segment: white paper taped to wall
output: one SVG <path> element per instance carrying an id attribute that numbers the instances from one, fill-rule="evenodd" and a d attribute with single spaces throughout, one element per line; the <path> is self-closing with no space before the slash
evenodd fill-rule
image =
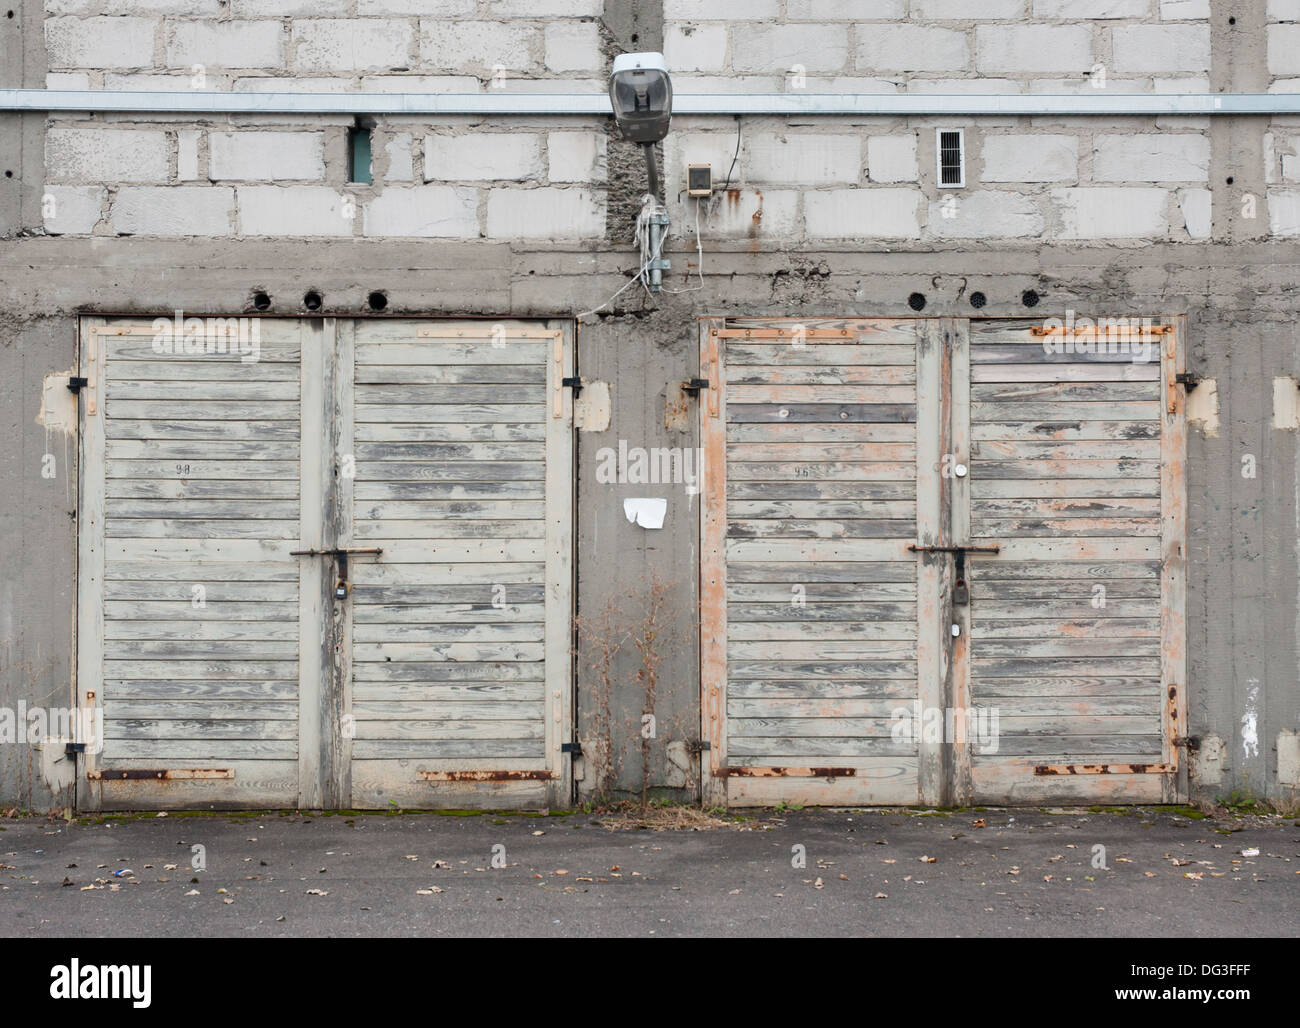
<path id="1" fill-rule="evenodd" d="M 665 518 L 667 502 L 666 498 L 630 498 L 624 500 L 624 510 L 628 521 L 647 529 L 661 529 Z"/>

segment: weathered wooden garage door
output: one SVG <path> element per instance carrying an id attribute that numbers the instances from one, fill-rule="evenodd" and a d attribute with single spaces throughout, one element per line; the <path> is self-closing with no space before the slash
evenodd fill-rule
<path id="1" fill-rule="evenodd" d="M 525 323 L 443 323 L 388 321 L 355 324 L 353 527 L 350 546 L 383 548 L 380 559 L 357 562 L 352 631 L 353 797 L 360 806 L 455 806 L 464 799 L 477 805 L 565 805 L 568 787 L 563 754 L 571 703 L 572 395 L 561 383 L 573 371 L 563 329 Z"/>
<path id="2" fill-rule="evenodd" d="M 560 383 L 572 367 L 571 329 L 562 325 L 252 319 L 184 323 L 88 320 L 83 327 L 78 650 L 78 703 L 104 713 L 104 744 L 86 753 L 82 807 L 488 805 L 558 804 L 568 795 L 569 763 L 560 750 L 570 718 L 572 400 Z"/>
<path id="3" fill-rule="evenodd" d="M 1176 326 L 1125 319 L 1104 323 L 1101 331 L 1009 321 L 971 322 L 968 499 L 960 498 L 973 544 L 1000 546 L 997 556 L 970 559 L 970 704 L 998 713 L 997 745 L 969 747 L 958 791 L 979 803 L 1077 799 L 1143 802 L 1173 801 L 1186 791 L 1178 786 L 1178 730 L 1185 707 L 1183 660 L 1184 479 L 1183 397 L 1174 377 L 1180 368 Z"/>
<path id="4" fill-rule="evenodd" d="M 714 802 L 898 803 L 1021 802 L 1091 798 L 1139 801 L 1180 796 L 1176 741 L 1185 702 L 1181 606 L 1184 527 L 1180 358 L 1172 325 L 1125 333 L 1123 356 L 1082 352 L 1084 336 L 1044 333 L 1041 322 L 970 322 L 958 319 L 816 321 L 712 319 L 702 322 L 701 359 L 710 386 L 700 405 L 706 479 L 702 512 L 702 680 L 709 795 Z"/>

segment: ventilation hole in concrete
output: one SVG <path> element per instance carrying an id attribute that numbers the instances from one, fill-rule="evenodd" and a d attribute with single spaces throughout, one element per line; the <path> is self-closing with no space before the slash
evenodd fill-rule
<path id="1" fill-rule="evenodd" d="M 1228 20 L 1229 25 L 1236 25 L 1236 20 L 1235 16 L 1231 16 Z"/>
<path id="2" fill-rule="evenodd" d="M 303 298 L 303 304 L 306 309 L 310 311 L 318 311 L 321 307 L 323 302 L 321 294 L 316 291 L 308 291 Z"/>
<path id="3" fill-rule="evenodd" d="M 12 170 L 7 169 L 4 173 L 6 178 L 12 178 L 13 174 Z"/>
<path id="4" fill-rule="evenodd" d="M 982 308 L 986 305 L 987 299 L 985 294 L 979 291 L 975 291 L 970 296 L 969 301 L 971 306 L 976 309 Z"/>
<path id="5" fill-rule="evenodd" d="M 908 304 L 911 309 L 918 312 L 924 309 L 926 305 L 926 298 L 922 293 L 914 292 L 908 296 Z"/>
<path id="6" fill-rule="evenodd" d="M 1234 183 L 1234 177 L 1229 175 L 1226 179 L 1226 184 L 1231 185 Z"/>
<path id="7" fill-rule="evenodd" d="M 12 10 L 8 10 L 6 13 L 6 17 L 9 19 L 13 19 L 15 16 L 15 12 Z"/>
<path id="8" fill-rule="evenodd" d="M 639 41 L 639 34 L 632 34 L 631 38 L 631 42 L 635 44 Z"/>
<path id="9" fill-rule="evenodd" d="M 1040 298 L 1036 291 L 1032 290 L 1025 290 L 1022 294 L 1022 304 L 1026 307 L 1033 307 L 1037 305 Z"/>
<path id="10" fill-rule="evenodd" d="M 271 298 L 266 292 L 258 291 L 253 294 L 252 301 L 254 308 L 259 311 L 265 311 L 270 309 L 271 305 Z"/>
<path id="11" fill-rule="evenodd" d="M 367 302 L 370 309 L 376 311 L 381 311 L 385 309 L 387 305 L 387 296 L 382 292 L 378 291 L 374 291 L 369 294 Z"/>

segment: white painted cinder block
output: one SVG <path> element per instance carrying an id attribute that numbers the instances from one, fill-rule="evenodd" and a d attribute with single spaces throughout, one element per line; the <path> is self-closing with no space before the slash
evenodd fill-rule
<path id="1" fill-rule="evenodd" d="M 1210 15 L 1210 0 L 1160 0 L 1160 16 L 1162 20 L 1195 20 L 1208 19 Z"/>
<path id="2" fill-rule="evenodd" d="M 743 146 L 737 158 L 736 146 L 737 142 L 735 128 L 722 132 L 670 132 L 664 142 L 664 179 L 668 195 L 685 188 L 688 164 L 710 164 L 714 190 L 722 190 L 735 158 L 735 168 L 730 185 L 737 186 L 745 179 L 747 157 Z"/>
<path id="3" fill-rule="evenodd" d="M 353 0 L 230 0 L 230 13 L 237 17 L 317 17 L 344 14 L 350 10 Z M 369 0 L 360 0 L 363 11 Z M 132 3 L 136 0 L 116 0 L 122 3 Z M 218 11 L 224 4 L 224 0 L 218 0 Z"/>
<path id="4" fill-rule="evenodd" d="M 746 177 L 747 182 L 806 185 L 855 184 L 860 181 L 862 160 L 861 140 L 858 136 L 787 132 L 783 133 L 760 133 L 748 139 Z"/>
<path id="5" fill-rule="evenodd" d="M 384 144 L 384 150 L 388 158 L 388 168 L 383 179 L 387 182 L 408 182 L 414 179 L 413 160 L 413 136 L 409 133 L 397 133 L 390 136 Z"/>
<path id="6" fill-rule="evenodd" d="M 282 22 L 273 19 L 223 22 L 180 21 L 167 23 L 166 58 L 168 65 L 189 68 L 197 64 L 209 68 L 284 68 L 283 38 L 284 34 Z"/>
<path id="7" fill-rule="evenodd" d="M 46 74 L 45 88 L 53 90 L 86 90 L 90 88 L 90 77 L 88 73 L 82 72 L 61 72 Z"/>
<path id="8" fill-rule="evenodd" d="M 261 236 L 349 236 L 353 234 L 353 215 L 340 192 L 325 186 L 283 186 L 238 186 L 237 196 L 241 234 Z"/>
<path id="9" fill-rule="evenodd" d="M 216 17 L 226 12 L 222 0 L 105 0 L 98 4 L 90 0 L 75 0 L 67 5 L 71 14 L 73 8 L 83 12 L 92 8 L 102 8 L 102 13 L 109 15 L 161 14 L 182 15 L 193 17 Z M 47 0 L 46 7 L 47 12 L 51 11 L 52 4 Z M 326 0 L 327 4 L 337 0 Z M 293 0 L 287 0 L 291 5 Z"/>
<path id="10" fill-rule="evenodd" d="M 762 20 L 767 21 L 780 19 L 780 0 L 711 0 L 707 4 L 700 0 L 663 0 L 663 17 L 665 21 L 694 20 L 706 17 L 721 21 Z"/>
<path id="11" fill-rule="evenodd" d="M 736 25 L 731 28 L 731 58 L 733 70 L 738 73 L 760 73 L 782 76 L 792 68 L 800 68 L 809 73 L 842 71 L 848 59 L 847 35 L 838 27 L 799 24 L 795 25 Z"/>
<path id="12" fill-rule="evenodd" d="M 1057 73 L 1089 70 L 1094 64 L 1091 26 L 1074 24 L 1070 25 L 979 26 L 976 31 L 976 69 L 982 72 L 1005 73 Z"/>
<path id="13" fill-rule="evenodd" d="M 911 11 L 913 18 L 923 20 L 965 20 L 970 19 L 987 20 L 1020 18 L 1025 15 L 1027 0 L 912 0 Z"/>
<path id="14" fill-rule="evenodd" d="M 708 240 L 718 238 L 741 238 L 786 240 L 799 235 L 798 206 L 799 193 L 794 190 L 738 189 L 719 194 L 708 200 L 701 200 L 700 217 L 701 234 L 706 252 L 704 260 L 708 262 Z M 694 246 L 695 236 L 695 200 L 689 199 L 675 212 L 670 234 L 682 244 Z M 689 258 L 693 262 L 697 259 L 692 253 Z"/>
<path id="15" fill-rule="evenodd" d="M 876 72 L 899 71 L 961 71 L 968 69 L 970 58 L 966 34 L 952 29 L 910 25 L 871 25 L 858 32 L 856 63 L 859 70 Z"/>
<path id="16" fill-rule="evenodd" d="M 111 213 L 111 225 L 118 234 L 176 237 L 183 236 L 221 236 L 230 234 L 234 206 L 232 189 L 212 186 L 175 186 L 171 187 L 126 187 L 118 191 Z"/>
<path id="17" fill-rule="evenodd" d="M 906 0 L 874 0 L 868 5 L 864 5 L 861 0 L 786 0 L 786 19 L 793 21 L 876 21 L 902 18 L 906 16 Z M 981 0 L 986 3 L 997 0 Z"/>
<path id="18" fill-rule="evenodd" d="M 585 188 L 556 188 L 516 189 L 498 188 L 491 191 L 488 198 L 486 235 L 493 238 L 563 239 L 603 237 L 605 229 L 604 195 Z"/>
<path id="19" fill-rule="evenodd" d="M 722 24 L 681 24 L 668 26 L 665 31 L 664 44 L 665 59 L 674 76 L 681 72 L 719 72 L 725 68 L 727 48 L 727 27 Z"/>
<path id="20" fill-rule="evenodd" d="M 1096 182 L 1146 181 L 1208 181 L 1210 150 L 1208 137 L 1192 133 L 1102 135 L 1095 138 L 1092 175 Z"/>
<path id="21" fill-rule="evenodd" d="M 56 17 L 45 19 L 44 28 L 48 66 L 52 69 L 79 68 L 105 69 L 110 68 L 146 68 L 154 65 L 154 40 L 160 23 L 157 19 L 134 17 Z"/>
<path id="22" fill-rule="evenodd" d="M 870 181 L 881 183 L 914 182 L 918 180 L 918 171 L 915 134 L 869 137 L 867 144 L 867 170 Z"/>
<path id="23" fill-rule="evenodd" d="M 66 186 L 50 185 L 45 188 L 42 198 L 43 223 L 46 232 L 52 235 L 75 234 L 90 234 L 98 222 L 106 192 L 102 186 Z"/>
<path id="24" fill-rule="evenodd" d="M 209 137 L 209 178 L 213 180 L 270 181 L 297 180 L 319 181 L 324 178 L 325 170 L 322 133 L 285 131 L 248 131 L 244 132 L 212 132 Z"/>
<path id="25" fill-rule="evenodd" d="M 809 239 L 829 238 L 884 239 L 914 239 L 920 236 L 919 209 L 923 194 L 917 189 L 886 187 L 809 192 L 804 195 L 806 233 Z"/>
<path id="26" fill-rule="evenodd" d="M 1300 21 L 1300 0 L 1268 0 L 1267 13 L 1270 21 Z"/>
<path id="27" fill-rule="evenodd" d="M 1210 66 L 1210 31 L 1208 25 L 1139 25 L 1116 27 L 1112 31 L 1113 70 L 1120 73 L 1136 72 L 1149 75 L 1156 72 L 1208 71 Z"/>
<path id="28" fill-rule="evenodd" d="M 591 72 L 603 68 L 604 60 L 600 47 L 599 29 L 595 22 L 571 21 L 556 21 L 546 26 L 544 32 L 544 58 L 547 69 L 554 72 Z"/>
<path id="29" fill-rule="evenodd" d="M 51 179 L 85 180 L 97 183 L 132 182 L 167 182 L 170 170 L 170 147 L 167 134 L 159 130 L 101 128 L 89 129 L 73 128 L 51 128 L 46 135 L 46 170 Z"/>
<path id="30" fill-rule="evenodd" d="M 997 190 L 980 190 L 944 198 L 930 203 L 928 225 L 930 233 L 941 238 L 989 238 L 1036 237 L 1043 233 L 1044 220 L 1035 198 L 1021 193 Z"/>
<path id="31" fill-rule="evenodd" d="M 361 19 L 332 19 L 308 18 L 293 21 L 291 47 L 294 70 L 300 72 L 328 73 L 400 69 L 408 66 L 412 32 L 411 24 L 406 21 L 365 18 Z"/>
<path id="32" fill-rule="evenodd" d="M 358 0 L 357 14 L 366 17 L 398 15 L 429 15 L 431 8 L 430 0 Z M 439 16 L 445 18 L 459 18 L 474 14 L 477 9 L 477 0 L 437 0 L 436 9 Z M 344 0 L 342 13 L 346 13 L 349 0 Z M 302 0 L 314 4 L 317 0 Z M 256 0 L 264 4 L 266 0 Z"/>
<path id="33" fill-rule="evenodd" d="M 509 77 L 531 72 L 535 64 L 534 53 L 540 54 L 541 45 L 537 28 L 531 25 L 476 21 L 450 22 L 423 17 L 420 21 L 420 58 L 433 70 L 490 76 L 499 65 Z"/>
<path id="34" fill-rule="evenodd" d="M 441 185 L 388 188 L 364 206 L 364 233 L 368 236 L 409 237 L 476 238 L 480 235 L 477 210 L 479 193 L 475 188 Z"/>
<path id="35" fill-rule="evenodd" d="M 424 176 L 426 180 L 460 181 L 502 180 L 521 181 L 538 181 L 542 176 L 541 136 L 532 134 L 475 132 L 462 136 L 439 135 L 426 136 L 424 148 Z"/>
<path id="36" fill-rule="evenodd" d="M 181 181 L 194 181 L 199 179 L 199 144 L 201 132 L 197 130 L 182 129 L 177 132 L 177 178 Z"/>
<path id="37" fill-rule="evenodd" d="M 1071 20 L 1080 19 L 1100 19 L 1145 18 L 1150 14 L 1150 0 L 1033 0 L 1032 13 L 1034 18 L 1047 18 Z"/>
<path id="38" fill-rule="evenodd" d="M 550 182 L 588 182 L 603 181 L 606 175 L 607 159 L 607 138 L 603 132 L 593 131 L 582 132 L 572 131 L 550 132 L 547 137 L 548 172 L 547 177 Z"/>
<path id="39" fill-rule="evenodd" d="M 1285 237 L 1293 237 L 1300 236 L 1300 190 L 1278 190 L 1268 190 L 1267 195 L 1270 219 L 1270 229 L 1273 235 Z"/>
<path id="40" fill-rule="evenodd" d="M 1198 188 L 1180 189 L 1178 193 L 1180 209 L 1182 213 L 1186 230 L 1190 238 L 1199 240 L 1210 238 L 1212 229 L 1212 195 L 1210 189 Z"/>
<path id="41" fill-rule="evenodd" d="M 1018 182 L 1073 181 L 1078 178 L 1078 139 L 1072 136 L 1058 135 L 1031 135 L 1027 134 L 999 135 L 985 133 L 981 148 L 983 167 L 982 180 L 989 182 Z"/>
<path id="42" fill-rule="evenodd" d="M 602 15 L 604 8 L 604 0 L 487 0 L 487 14 L 494 16 L 502 16 L 535 18 L 547 16 L 574 17 L 592 17 Z M 427 10 L 429 0 L 415 0 L 424 4 Z"/>
<path id="43" fill-rule="evenodd" d="M 1147 187 L 1054 188 L 1052 196 L 1061 224 L 1061 239 L 1115 239 L 1148 237 L 1163 238 L 1168 232 L 1168 192 L 1163 189 Z"/>
<path id="44" fill-rule="evenodd" d="M 1268 68 L 1272 75 L 1293 75 L 1300 74 L 1300 24 L 1276 24 L 1267 26 L 1267 42 Z"/>

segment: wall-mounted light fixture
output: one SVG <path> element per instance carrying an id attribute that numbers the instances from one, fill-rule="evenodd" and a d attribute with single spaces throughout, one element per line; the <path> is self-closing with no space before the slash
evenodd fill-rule
<path id="1" fill-rule="evenodd" d="M 663 55 L 659 53 L 620 54 L 614 61 L 610 79 L 609 97 L 616 122 L 624 138 L 640 144 L 645 159 L 648 181 L 648 192 L 637 222 L 637 237 L 641 244 L 644 256 L 641 274 L 648 274 L 650 291 L 659 291 L 663 272 L 670 269 L 670 262 L 660 255 L 669 224 L 666 208 L 659 201 L 659 180 L 653 145 L 662 140 L 669 132 L 672 103 L 672 87 Z"/>

